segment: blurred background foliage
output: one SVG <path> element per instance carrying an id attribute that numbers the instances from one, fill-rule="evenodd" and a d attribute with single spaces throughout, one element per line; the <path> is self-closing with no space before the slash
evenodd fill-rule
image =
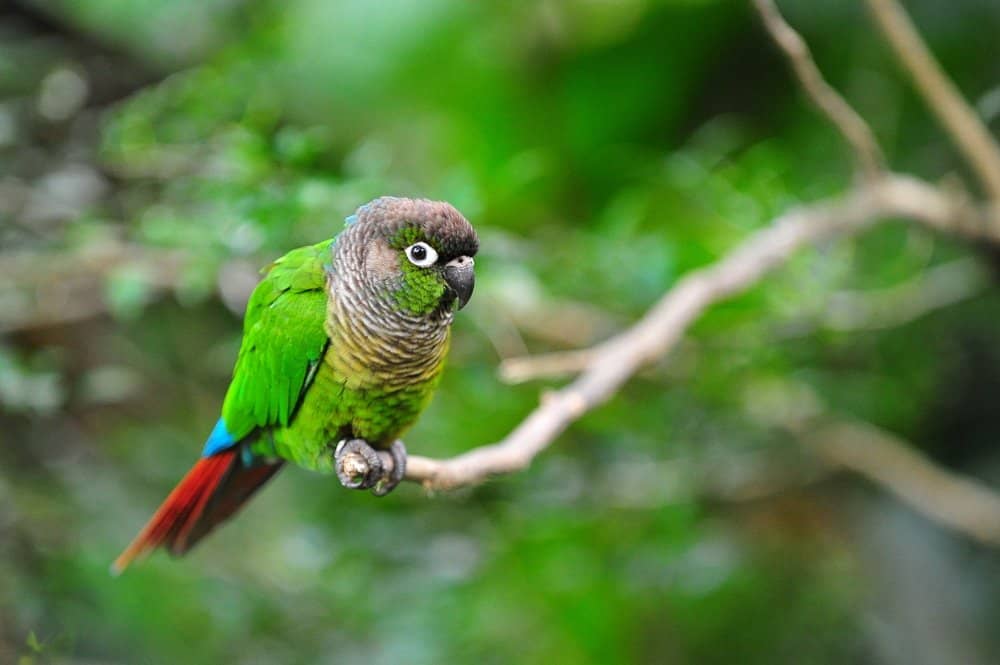
<path id="1" fill-rule="evenodd" d="M 529 471 L 471 490 L 430 497 L 409 485 L 381 501 L 293 468 L 282 474 L 232 523 L 182 561 L 157 555 L 116 580 L 107 565 L 193 461 L 217 414 L 239 342 L 242 309 L 261 266 L 294 247 L 332 236 L 357 205 L 384 193 L 448 199 L 475 223 L 483 239 L 476 298 L 457 321 L 450 369 L 430 410 L 408 436 L 410 450 L 441 457 L 503 437 L 536 402 L 544 384 L 503 385 L 495 372 L 502 357 L 587 345 L 628 325 L 684 272 L 712 261 L 790 205 L 838 192 L 850 183 L 849 158 L 833 132 L 812 112 L 746 3 L 724 0 L 548 0 L 541 2 L 302 0 L 20 0 L 0 8 L 0 662 L 229 663 L 776 663 L 993 663 L 1000 660 L 1000 562 L 995 551 L 945 531 L 859 479 L 826 471 L 773 425 L 809 399 L 901 434 L 944 466 L 999 483 L 1000 325 L 997 252 L 898 224 L 804 253 L 748 294 L 711 310 L 671 359 L 633 380 L 610 404 L 575 424 Z M 902 77 L 857 2 L 790 0 L 779 4 L 812 45 L 822 69 L 872 123 L 896 167 L 934 179 L 962 172 L 953 151 Z M 943 65 L 995 129 L 1000 121 L 1000 5 L 988 0 L 907 2 Z"/>

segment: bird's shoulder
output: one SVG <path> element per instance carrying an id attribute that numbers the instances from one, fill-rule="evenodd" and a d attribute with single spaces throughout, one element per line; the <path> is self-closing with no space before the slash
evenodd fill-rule
<path id="1" fill-rule="evenodd" d="M 264 277 L 255 289 L 248 304 L 247 313 L 248 319 L 258 313 L 261 307 L 271 306 L 283 294 L 321 290 L 325 287 L 327 273 L 332 259 L 332 244 L 334 240 L 330 239 L 319 243 L 293 249 L 262 269 Z"/>

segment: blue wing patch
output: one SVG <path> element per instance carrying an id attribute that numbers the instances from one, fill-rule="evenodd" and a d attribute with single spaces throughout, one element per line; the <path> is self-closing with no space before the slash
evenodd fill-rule
<path id="1" fill-rule="evenodd" d="M 235 442 L 234 438 L 228 431 L 222 418 L 220 418 L 217 422 L 206 442 L 205 446 L 202 453 L 203 457 L 211 456 L 221 452 L 231 447 Z"/>

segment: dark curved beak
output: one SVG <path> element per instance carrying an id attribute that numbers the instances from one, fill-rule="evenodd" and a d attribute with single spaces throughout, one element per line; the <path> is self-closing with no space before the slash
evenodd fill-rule
<path id="1" fill-rule="evenodd" d="M 448 286 L 458 302 L 458 310 L 465 306 L 473 293 L 475 279 L 474 275 L 474 261 L 472 257 L 466 256 L 460 256 L 448 262 L 444 269 L 444 278 Z"/>

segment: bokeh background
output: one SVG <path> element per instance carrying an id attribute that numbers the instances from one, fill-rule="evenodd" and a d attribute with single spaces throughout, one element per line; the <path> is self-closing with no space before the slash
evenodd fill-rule
<path id="1" fill-rule="evenodd" d="M 114 580 L 107 567 L 196 457 L 218 411 L 239 343 L 242 308 L 262 266 L 291 248 L 332 236 L 357 205 L 384 193 L 448 199 L 475 222 L 482 238 L 476 298 L 457 320 L 449 370 L 432 406 L 407 438 L 411 451 L 443 457 L 504 436 L 555 381 L 504 385 L 495 372 L 502 358 L 587 345 L 627 326 L 686 271 L 709 263 L 791 205 L 836 193 L 850 184 L 850 156 L 802 95 L 747 3 L 727 0 L 557 0 L 476 4 L 459 0 L 86 0 L 19 0 L 0 7 L 0 663 L 994 663 L 1000 661 L 1000 562 L 996 550 L 945 530 L 858 477 L 829 470 L 774 424 L 806 394 L 832 411 L 894 431 L 942 465 L 1000 488 L 1000 253 L 900 224 L 805 252 L 749 293 L 709 311 L 671 358 L 634 379 L 612 402 L 574 425 L 528 471 L 467 491 L 431 496 L 410 485 L 383 499 L 344 490 L 335 480 L 288 468 L 234 521 L 180 561 L 158 554 Z M 812 45 L 822 69 L 872 123 L 894 166 L 934 180 L 963 172 L 954 152 L 900 72 L 858 2 L 791 0 L 779 4 Z M 940 60 L 995 131 L 1000 125 L 1000 5 L 992 0 L 906 2 Z"/>

